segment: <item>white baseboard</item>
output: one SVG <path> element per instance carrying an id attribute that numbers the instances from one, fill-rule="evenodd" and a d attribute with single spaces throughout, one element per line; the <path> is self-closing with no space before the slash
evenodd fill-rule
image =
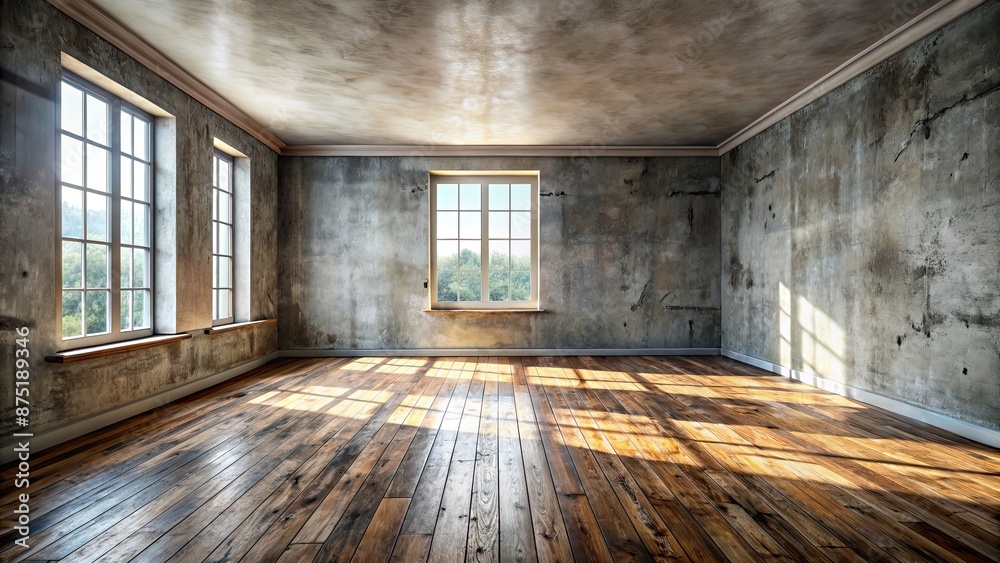
<path id="1" fill-rule="evenodd" d="M 364 350 L 341 350 L 305 349 L 281 350 L 281 357 L 308 358 L 332 357 L 443 357 L 494 356 L 514 357 L 533 356 L 631 356 L 720 355 L 720 348 L 655 348 L 633 349 L 602 348 L 594 349 L 507 349 L 485 348 L 467 348 L 441 349 L 428 349 Z"/>
<path id="2" fill-rule="evenodd" d="M 34 454 L 42 450 L 73 439 L 136 415 L 158 407 L 238 376 L 280 357 L 280 353 L 276 351 L 269 354 L 216 374 L 180 385 L 141 399 L 70 423 L 23 438 L 13 437 L 14 442 L 4 445 L 0 452 L 0 464 L 15 460 L 14 448 L 17 440 L 30 442 L 30 452 Z"/>
<path id="3" fill-rule="evenodd" d="M 994 430 L 973 424 L 915 405 L 833 381 L 814 374 L 802 372 L 784 366 L 726 349 L 721 349 L 721 355 L 851 399 L 880 408 L 898 415 L 904 416 L 945 430 L 974 441 L 1000 449 L 1000 431 Z"/>

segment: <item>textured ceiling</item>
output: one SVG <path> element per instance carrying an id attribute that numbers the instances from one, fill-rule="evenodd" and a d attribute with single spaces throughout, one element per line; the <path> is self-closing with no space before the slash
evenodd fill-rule
<path id="1" fill-rule="evenodd" d="M 618 0 L 483 0 L 479 1 L 439 0 L 93 0 L 105 11 L 289 144 L 588 145 L 716 145 L 933 4 L 930 0 L 847 0 L 834 2 L 810 0 Z"/>

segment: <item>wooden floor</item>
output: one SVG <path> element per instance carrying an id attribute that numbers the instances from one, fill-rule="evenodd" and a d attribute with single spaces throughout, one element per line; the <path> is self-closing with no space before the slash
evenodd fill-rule
<path id="1" fill-rule="evenodd" d="M 781 560 L 812 561 L 1000 560 L 1000 452 L 924 425 L 722 358 L 635 357 L 507 358 L 450 358 L 282 360 L 229 383 L 32 457 L 30 551 L 13 546 L 14 467 L 4 467 L 0 560 L 131 561 L 517 561 Z"/>

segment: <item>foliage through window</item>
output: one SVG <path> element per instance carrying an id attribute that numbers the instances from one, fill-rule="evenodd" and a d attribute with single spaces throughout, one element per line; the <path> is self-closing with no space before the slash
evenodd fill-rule
<path id="1" fill-rule="evenodd" d="M 233 250 L 234 236 L 233 159 L 220 151 L 216 150 L 213 156 L 213 288 L 213 324 L 225 324 L 233 321 L 233 278 L 234 254 Z"/>
<path id="2" fill-rule="evenodd" d="M 533 309 L 538 307 L 537 217 L 538 173 L 513 174 L 508 172 L 459 175 L 455 173 L 431 173 L 431 251 L 430 299 L 432 309 Z"/>
<path id="3" fill-rule="evenodd" d="M 61 287 L 59 304 L 61 335 L 64 340 L 78 340 L 80 344 L 96 344 L 152 334 L 152 121 L 150 116 L 95 86 L 67 73 L 61 83 L 59 111 L 59 258 Z"/>

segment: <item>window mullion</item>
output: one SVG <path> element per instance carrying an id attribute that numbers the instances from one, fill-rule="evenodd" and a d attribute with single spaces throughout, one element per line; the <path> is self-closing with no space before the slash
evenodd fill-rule
<path id="1" fill-rule="evenodd" d="M 110 107 L 109 129 L 108 133 L 111 151 L 110 160 L 110 168 L 111 232 L 109 238 L 111 259 L 109 307 L 111 317 L 109 325 L 112 334 L 120 335 L 122 331 L 121 322 L 121 194 L 120 186 L 121 176 L 120 166 L 121 162 L 121 148 L 120 131 L 121 109 L 120 102 L 112 99 Z"/>
<path id="2" fill-rule="evenodd" d="M 488 178 L 483 178 L 481 185 L 480 214 L 481 214 L 481 296 L 480 301 L 485 302 L 489 301 L 488 285 L 489 277 L 489 265 L 488 246 L 489 240 L 488 233 Z"/>

